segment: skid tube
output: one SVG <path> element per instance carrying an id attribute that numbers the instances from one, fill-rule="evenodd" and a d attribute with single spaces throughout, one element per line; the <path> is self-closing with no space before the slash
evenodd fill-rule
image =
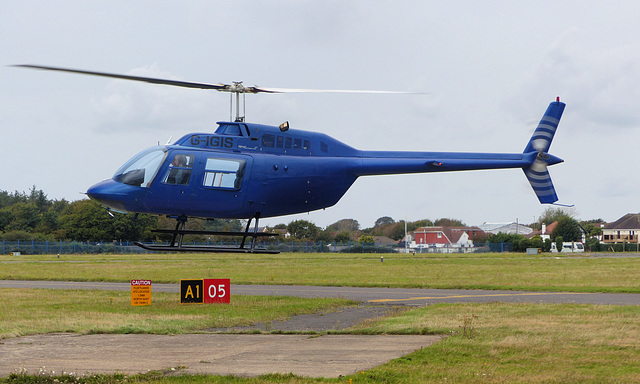
<path id="1" fill-rule="evenodd" d="M 280 253 L 280 251 L 255 247 L 257 238 L 278 236 L 278 233 L 273 233 L 257 232 L 260 213 L 254 215 L 255 221 L 254 231 L 249 231 L 251 224 L 253 218 L 248 220 L 247 226 L 243 232 L 229 232 L 186 230 L 185 227 L 187 218 L 182 216 L 177 218 L 176 228 L 173 230 L 154 230 L 151 232 L 160 233 L 166 233 L 174 235 L 170 245 L 155 245 L 145 244 L 141 242 L 134 242 L 135 245 L 146 250 L 155 251 L 182 252 L 201 252 L 224 253 L 251 253 L 274 254 Z M 195 235 L 202 235 L 242 237 L 242 243 L 237 247 L 231 246 L 183 245 L 183 237 L 190 234 Z M 247 237 L 252 239 L 250 247 L 245 247 Z"/>

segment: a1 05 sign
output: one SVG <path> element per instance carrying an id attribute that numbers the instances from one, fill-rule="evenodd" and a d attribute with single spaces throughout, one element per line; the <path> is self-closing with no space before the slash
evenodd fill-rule
<path id="1" fill-rule="evenodd" d="M 209 304 L 218 303 L 230 303 L 230 279 L 192 279 L 188 280 L 180 280 L 180 303 L 195 303 L 200 304 L 205 303 Z"/>

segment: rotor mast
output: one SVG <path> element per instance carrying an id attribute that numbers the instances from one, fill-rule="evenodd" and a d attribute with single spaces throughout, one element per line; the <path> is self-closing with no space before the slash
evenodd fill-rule
<path id="1" fill-rule="evenodd" d="M 235 94 L 235 108 L 236 112 L 235 117 L 235 122 L 244 122 L 245 118 L 246 104 L 245 93 L 246 95 L 246 88 L 242 84 L 242 82 L 233 82 L 233 84 L 230 88 L 229 92 L 232 92 L 230 96 L 230 120 L 232 116 L 233 107 L 233 92 Z M 242 93 L 242 117 L 240 114 L 240 93 Z"/>

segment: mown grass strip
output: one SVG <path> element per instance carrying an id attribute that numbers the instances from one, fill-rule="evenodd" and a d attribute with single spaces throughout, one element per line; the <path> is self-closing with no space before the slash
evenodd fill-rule
<path id="1" fill-rule="evenodd" d="M 184 278 L 230 278 L 233 284 L 287 284 L 380 287 L 517 290 L 582 292 L 619 292 L 640 293 L 640 287 L 637 283 L 637 272 L 640 268 L 640 258 L 547 257 L 527 257 L 521 254 L 497 254 L 448 256 L 387 254 L 382 263 L 378 254 L 290 254 L 273 255 L 201 255 L 197 254 L 175 255 L 62 255 L 59 260 L 56 256 L 36 256 L 22 257 L 0 256 L 0 279 L 95 281 L 127 282 L 139 278 L 151 279 L 155 283 L 175 283 Z"/>
<path id="2" fill-rule="evenodd" d="M 201 332 L 216 328 L 243 326 L 286 319 L 294 315 L 313 313 L 355 304 L 351 301 L 340 299 L 306 299 L 290 297 L 271 297 L 234 295 L 230 304 L 212 305 L 180 304 L 178 294 L 152 292 L 152 306 L 131 306 L 130 293 L 119 291 L 97 291 L 33 289 L 0 289 L 0 339 L 10 337 L 59 332 L 69 332 L 81 334 L 100 333 L 136 333 L 173 334 Z"/>

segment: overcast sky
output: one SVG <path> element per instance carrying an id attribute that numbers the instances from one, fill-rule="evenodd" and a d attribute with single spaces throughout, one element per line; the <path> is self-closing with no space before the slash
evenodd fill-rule
<path id="1" fill-rule="evenodd" d="M 0 155 L 0 191 L 28 191 L 34 184 L 53 199 L 79 200 L 90 185 L 109 177 L 129 158 L 146 147 L 195 131 L 215 130 L 215 122 L 229 119 L 229 94 L 10 67 L 14 64 L 37 64 L 210 83 L 238 81 L 263 87 L 419 91 L 430 95 L 349 95 L 319 94 L 247 95 L 247 121 L 276 125 L 288 119 L 292 128 L 324 132 L 354 147 L 375 150 L 521 152 L 548 105 L 558 95 L 567 105 L 550 152 L 566 161 L 549 169 L 561 203 L 574 204 L 576 218 L 614 220 L 629 212 L 638 212 L 640 121 L 640 1 L 344 1 L 87 1 L 23 1 L 0 1 Z M 451 217 L 471 225 L 506 221 L 534 222 L 548 206 L 540 205 L 521 169 L 370 177 L 359 178 L 338 204 L 323 211 L 264 220 L 265 225 L 305 218 L 323 227 L 343 218 L 352 218 L 369 228 L 381 216 L 412 220 Z"/>

